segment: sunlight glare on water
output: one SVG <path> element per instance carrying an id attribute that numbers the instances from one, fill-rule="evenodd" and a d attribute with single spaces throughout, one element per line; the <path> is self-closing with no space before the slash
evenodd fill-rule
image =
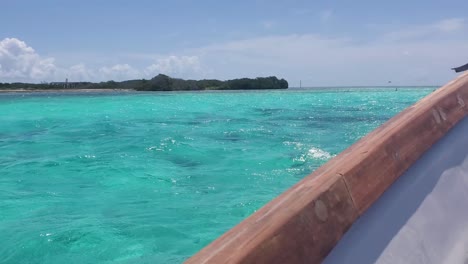
<path id="1" fill-rule="evenodd" d="M 286 189 L 397 113 L 431 92 L 433 88 L 371 89 L 353 89 L 288 91 L 139 93 L 79 95 L 47 94 L 0 94 L 0 263 L 177 263 L 183 261 Z"/>

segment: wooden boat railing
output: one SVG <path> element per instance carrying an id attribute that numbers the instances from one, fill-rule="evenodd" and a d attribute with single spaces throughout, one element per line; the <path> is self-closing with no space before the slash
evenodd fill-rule
<path id="1" fill-rule="evenodd" d="M 334 247 L 349 228 L 386 190 L 396 180 L 436 142 L 468 114 L 468 72 L 450 82 L 403 111 L 367 135 L 314 172 L 293 186 L 190 258 L 185 263 L 320 263 Z"/>

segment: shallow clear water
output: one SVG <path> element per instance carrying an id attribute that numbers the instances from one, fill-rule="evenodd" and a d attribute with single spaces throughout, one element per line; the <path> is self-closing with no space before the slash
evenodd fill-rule
<path id="1" fill-rule="evenodd" d="M 380 89 L 360 88 L 330 90 L 239 92 L 198 92 L 88 95 L 30 94 L 0 94 L 0 263 L 176 263 L 181 262 L 370 131 L 397 113 L 431 92 L 433 88 Z"/>

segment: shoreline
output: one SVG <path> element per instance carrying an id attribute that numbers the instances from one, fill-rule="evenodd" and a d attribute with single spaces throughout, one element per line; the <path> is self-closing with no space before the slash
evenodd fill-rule
<path id="1" fill-rule="evenodd" d="M 172 90 L 150 91 L 141 91 L 133 89 L 81 89 L 77 88 L 65 89 L 0 89 L 0 94 L 17 93 L 32 93 L 30 94 L 38 93 L 36 94 L 45 93 L 61 93 L 65 94 L 72 93 L 129 93 L 133 92 L 144 93 L 153 92 L 157 93 L 176 92 L 247 92 L 270 91 L 283 91 L 288 90 L 293 92 L 310 91 L 332 91 L 350 89 L 390 89 L 399 88 L 403 89 L 412 88 L 433 88 L 433 86 L 421 86 L 417 87 L 413 86 L 385 87 L 374 87 L 370 86 L 366 87 L 364 86 L 360 87 L 356 86 L 344 86 L 342 87 L 308 87 L 298 88 L 294 87 L 283 89 L 223 89 L 217 90 L 219 89 L 193 90 Z"/>
<path id="2" fill-rule="evenodd" d="M 80 92 L 89 93 L 93 93 L 114 92 L 133 92 L 137 90 L 129 89 L 0 89 L 0 94 L 3 93 L 44 93 L 48 92 L 59 93 L 76 93 Z"/>

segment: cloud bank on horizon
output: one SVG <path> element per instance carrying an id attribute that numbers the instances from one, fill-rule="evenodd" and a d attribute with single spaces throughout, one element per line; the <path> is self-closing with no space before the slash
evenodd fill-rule
<path id="1" fill-rule="evenodd" d="M 75 57 L 64 55 L 55 57 L 43 55 L 28 44 L 28 40 L 9 36 L 0 41 L 0 82 L 38 82 L 61 81 L 67 78 L 71 81 L 100 81 L 151 78 L 161 72 L 174 77 L 199 79 L 208 78 L 226 79 L 275 75 L 288 80 L 291 86 L 296 86 L 300 79 L 304 85 L 314 86 L 353 85 L 385 85 L 390 80 L 397 85 L 423 85 L 442 84 L 455 76 L 449 68 L 468 62 L 468 34 L 467 21 L 463 18 L 446 18 L 431 23 L 408 26 L 400 30 L 386 30 L 367 39 L 352 38 L 354 37 L 307 33 L 299 34 L 270 34 L 262 36 L 223 41 L 202 46 L 182 49 L 166 53 L 140 53 L 116 54 L 112 59 L 114 63 L 108 64 L 109 58 L 99 59 L 92 55 Z M 330 9 L 320 13 L 320 20 L 324 23 L 333 19 L 334 14 Z M 273 21 L 263 21 L 262 26 L 269 30 L 276 25 Z M 367 25 L 371 27 L 385 28 L 381 25 Z"/>

